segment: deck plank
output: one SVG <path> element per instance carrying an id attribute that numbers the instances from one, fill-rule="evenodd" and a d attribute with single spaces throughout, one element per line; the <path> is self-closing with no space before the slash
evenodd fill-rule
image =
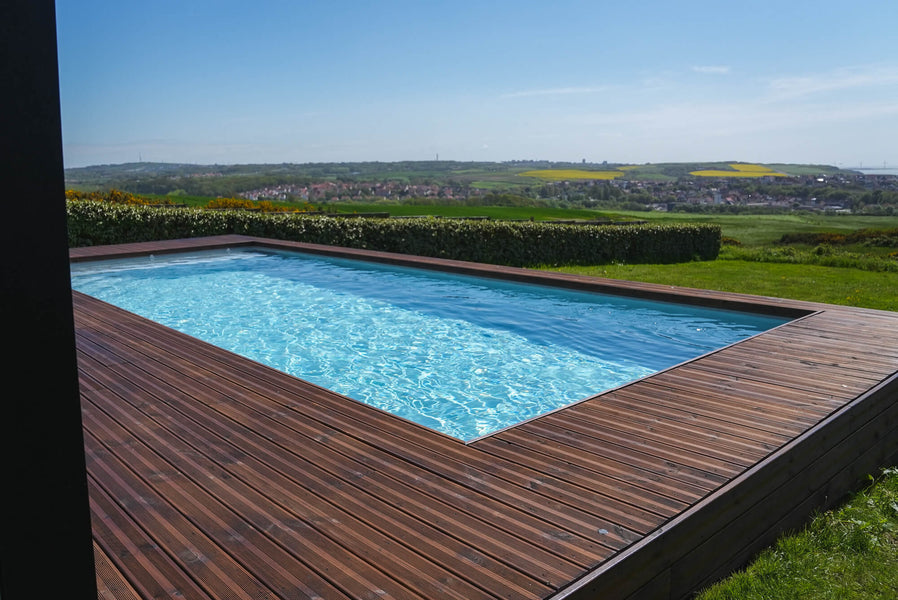
<path id="1" fill-rule="evenodd" d="M 560 503 L 554 493 L 543 496 L 533 496 L 532 479 L 540 474 L 523 472 L 514 464 L 504 464 L 494 460 L 479 460 L 478 455 L 458 442 L 419 427 L 415 427 L 410 431 L 401 432 L 404 439 L 381 437 L 380 444 L 395 440 L 395 445 L 391 445 L 393 455 L 400 452 L 411 461 L 426 468 L 426 473 L 418 476 L 418 481 L 429 479 L 434 471 L 440 471 L 444 476 L 453 478 L 472 490 L 459 490 L 448 494 L 441 492 L 447 503 L 456 503 L 461 499 L 470 497 L 474 506 L 490 501 L 482 498 L 483 490 L 499 486 L 494 495 L 512 506 L 522 506 L 542 518 L 589 532 L 609 525 L 586 514 L 589 523 L 583 524 L 576 514 Z M 332 402 L 336 397 L 346 412 L 360 412 L 365 414 L 357 421 L 339 420 L 339 408 L 324 411 L 311 402 L 313 389 L 304 389 L 304 402 L 301 406 L 285 397 L 281 408 L 274 409 L 280 419 L 288 418 L 295 409 L 320 420 L 336 435 L 343 430 L 369 439 L 375 427 L 382 426 L 393 432 L 398 432 L 394 424 L 392 428 L 376 421 L 395 422 L 397 419 L 354 401 L 350 402 L 319 389 L 316 400 Z M 532 522 L 533 526 L 526 530 L 522 527 L 532 521 L 525 515 L 516 515 L 508 524 L 526 535 L 529 530 L 540 538 L 539 522 Z M 425 447 L 428 436 L 435 439 L 432 444 L 446 443 L 435 452 L 432 447 Z M 520 490 L 509 486 L 498 477 L 520 481 Z M 281 374 L 266 368 L 260 371 L 269 377 L 284 378 Z M 199 348 L 190 350 L 191 360 L 198 360 Z M 424 438 L 418 447 L 409 443 L 420 436 Z M 227 383 L 221 393 L 227 394 L 234 387 Z M 130 328 L 125 331 L 130 338 L 136 333 Z M 186 370 L 182 370 L 171 377 L 186 375 Z M 560 547 L 559 552 L 571 552 L 568 547 Z M 493 514 L 502 507 L 496 507 L 485 514 Z M 554 545 L 551 541 L 543 540 L 551 549 Z M 521 497 L 521 493 L 530 498 L 529 503 Z M 565 546 L 578 542 L 575 537 Z M 270 392 L 268 399 L 279 396 Z M 246 394 L 252 395 L 251 390 L 244 390 Z M 407 425 L 404 421 L 398 420 L 400 425 Z M 452 457 L 463 462 L 450 461 Z M 594 545 L 588 544 L 591 552 Z"/>
<path id="2" fill-rule="evenodd" d="M 437 466 L 437 461 L 444 474 L 453 477 L 468 487 L 472 487 L 471 480 L 474 479 L 474 486 L 479 489 L 469 490 L 460 489 L 451 493 L 442 492 L 448 506 L 468 497 L 472 505 L 485 505 L 490 509 L 490 498 L 483 498 L 482 488 L 486 478 L 492 477 L 488 473 L 478 474 L 465 465 L 457 465 L 453 470 L 448 462 L 448 448 L 461 448 L 464 452 L 464 446 L 453 440 L 440 454 L 435 454 L 432 450 L 410 446 L 397 439 L 393 455 L 401 449 L 409 459 L 409 463 L 421 463 L 429 466 L 428 470 L 417 475 L 413 480 L 419 482 L 426 480 Z M 390 422 L 394 419 L 359 403 L 349 401 L 353 408 L 369 413 L 371 418 L 356 424 L 349 421 L 337 422 L 343 428 L 336 427 L 324 429 L 325 439 L 331 442 L 344 431 L 355 432 L 360 431 L 370 437 L 374 418 L 381 417 Z M 507 526 L 515 535 L 540 537 L 544 523 L 530 518 L 525 513 L 507 519 Z M 322 413 L 311 403 L 302 403 L 302 405 L 274 407 L 269 406 L 268 410 L 277 415 L 277 420 L 286 423 L 293 423 L 292 412 L 299 411 L 316 417 Z M 565 543 L 554 544 L 549 540 L 542 540 L 545 545 L 561 554 L 570 554 L 576 556 L 580 551 L 574 546 L 581 546 L 586 542 L 577 538 L 573 538 Z M 181 377 L 179 390 L 186 387 L 190 391 L 189 380 L 185 379 L 186 370 L 170 373 L 169 378 Z M 225 382 L 216 393 L 219 400 L 233 395 L 231 387 Z M 510 488 L 505 494 L 512 500 L 521 503 L 520 492 Z M 554 511 L 552 516 L 558 516 L 554 503 L 543 497 L 541 503 Z M 563 515 L 562 523 L 566 520 L 581 528 L 586 527 L 568 515 Z M 365 447 L 364 453 L 378 457 L 377 446 Z M 484 513 L 491 514 L 503 511 L 503 506 L 496 506 Z M 592 552 L 597 549 L 593 543 L 586 543 L 587 551 Z M 241 399 L 246 400 L 254 394 L 247 390 Z M 489 523 L 483 523 L 480 527 L 488 530 L 493 526 Z M 384 454 L 381 462 L 389 462 L 389 455 Z M 316 429 L 309 435 L 319 435 L 322 430 Z M 344 399 L 330 394 L 344 404 L 348 402 Z M 297 422 L 294 429 L 302 426 L 302 422 Z M 234 408 L 232 403 L 221 403 L 227 406 Z M 332 419 L 336 416 L 329 412 L 327 416 Z M 431 456 L 422 456 L 415 453 L 426 453 Z M 532 511 L 537 512 L 537 506 L 531 506 Z M 473 456 L 469 456 L 468 463 L 473 462 Z M 271 372 L 270 375 L 281 376 L 276 372 Z M 511 553 L 518 561 L 523 559 Z M 540 499 L 533 497 L 530 503 Z M 243 422 L 246 417 L 238 416 Z M 476 455 L 471 451 L 466 452 L 470 455 Z M 136 375 L 131 373 L 130 377 L 134 379 Z M 196 356 L 196 352 L 191 352 L 191 356 Z M 425 432 L 433 436 L 434 432 Z M 266 398 L 258 398 L 260 402 Z M 493 470 L 499 470 L 493 465 Z M 533 495 L 527 489 L 526 493 Z M 444 505 L 442 510 L 448 510 Z M 587 560 L 581 556 L 581 560 Z"/>
<path id="3" fill-rule="evenodd" d="M 306 496 L 278 487 L 279 481 L 272 480 L 267 488 L 257 489 L 226 467 L 243 461 L 219 448 L 191 445 L 164 427 L 127 407 L 117 410 L 117 403 L 105 405 L 109 418 L 92 423 L 92 428 L 118 438 L 117 426 L 139 432 L 146 445 L 128 445 L 119 452 L 127 463 L 153 475 L 141 492 L 145 496 L 155 494 L 171 503 L 174 510 L 193 515 L 193 525 L 210 539 L 208 546 L 221 552 L 213 556 L 206 550 L 209 562 L 227 564 L 225 557 L 240 556 L 253 565 L 254 573 L 267 587 L 281 594 L 319 580 L 314 594 L 324 597 L 336 596 L 335 588 L 322 584 L 321 573 L 345 571 L 347 575 L 341 581 L 350 596 L 359 596 L 371 589 L 384 590 L 384 596 L 399 598 L 433 597 L 464 598 L 487 597 L 484 593 L 457 579 L 437 581 L 426 573 L 428 565 L 417 557 L 409 562 L 410 553 L 394 542 L 362 525 L 350 514 L 332 507 L 321 508 Z M 394 557 L 392 573 L 387 574 L 374 567 L 371 561 L 382 552 L 389 552 Z M 317 569 L 304 565 L 303 557 L 316 556 Z M 228 585 L 229 589 L 243 589 L 243 585 Z M 234 566 L 224 569 L 233 574 Z"/>
<path id="4" fill-rule="evenodd" d="M 216 440 L 203 432 L 197 440 L 197 446 L 205 440 L 206 452 L 217 454 L 217 460 L 205 467 L 212 470 L 217 465 L 227 464 L 228 475 L 224 478 L 229 480 L 237 474 L 246 477 L 260 477 L 253 469 L 266 467 L 252 456 L 269 438 L 285 445 L 276 449 L 272 443 L 267 451 L 283 464 L 276 465 L 281 471 L 290 471 L 294 480 L 288 481 L 307 488 L 306 497 L 309 502 L 316 501 L 316 495 L 332 495 L 336 492 L 340 497 L 329 501 L 344 504 L 343 495 L 354 496 L 353 488 L 360 493 L 367 487 L 378 492 L 377 481 L 369 483 L 371 473 L 365 473 L 364 466 L 333 458 L 342 471 L 342 479 L 332 471 L 324 472 L 315 464 L 314 443 L 311 439 L 304 440 L 294 432 L 289 431 L 276 438 L 271 428 L 261 428 L 249 417 L 243 418 L 231 409 L 232 424 L 245 426 L 232 432 L 211 410 L 194 410 L 191 415 L 200 417 L 205 428 L 218 430 L 220 436 L 239 439 L 240 448 L 230 447 L 228 453 L 220 450 L 223 437 Z M 558 557 L 554 557 L 544 551 L 522 555 L 513 551 L 517 540 L 491 523 L 485 522 L 474 528 L 470 525 L 477 520 L 470 514 L 453 516 L 453 507 L 449 504 L 434 505 L 434 501 L 414 489 L 405 489 L 404 493 L 395 494 L 404 502 L 407 512 L 416 506 L 430 513 L 413 520 L 407 515 L 398 514 L 395 508 L 386 505 L 382 510 L 397 513 L 391 517 L 401 524 L 402 535 L 407 536 L 421 526 L 422 520 L 440 526 L 457 528 L 456 534 L 466 539 L 467 544 L 451 552 L 442 550 L 448 556 L 468 555 L 468 563 L 481 565 L 500 561 L 490 557 L 489 552 L 511 563 L 517 570 L 500 564 L 493 571 L 503 573 L 518 580 L 526 580 L 524 586 L 536 587 L 535 578 L 543 571 L 547 579 L 561 580 L 583 570 Z M 141 403 L 152 401 L 152 412 L 160 410 L 163 402 L 177 403 L 185 391 L 179 387 L 165 390 L 158 382 L 151 396 L 145 391 L 151 384 L 145 379 L 137 376 L 132 365 L 120 365 L 122 370 L 113 374 L 120 378 L 124 372 L 132 384 L 136 381 L 143 390 Z M 192 409 L 188 402 L 180 406 L 181 413 L 168 415 L 173 427 L 183 420 L 182 435 L 187 436 L 201 425 L 187 421 Z M 338 522 L 345 526 L 354 520 L 353 513 L 331 507 L 330 512 L 339 514 L 319 514 L 317 518 L 321 523 Z M 273 487 L 283 483 L 283 476 L 276 477 L 273 467 L 269 467 L 269 478 L 261 477 L 257 484 L 267 486 L 266 494 L 274 494 Z M 436 549 L 441 538 L 437 529 L 418 534 Z M 103 383 L 123 396 L 128 394 L 133 386 L 116 386 L 114 378 Z M 388 543 L 370 530 L 366 530 L 363 537 L 374 539 L 378 544 L 375 548 L 389 547 Z M 378 504 L 378 496 L 373 494 L 363 503 L 351 502 L 355 509 Z M 235 408 L 232 403 L 218 395 L 215 402 L 223 408 Z M 510 517 L 507 521 L 517 534 L 524 528 Z M 332 444 L 341 433 L 335 430 L 324 438 Z M 381 491 L 397 486 L 396 481 L 378 484 Z M 470 539 L 480 542 L 479 549 L 470 547 Z M 446 544 L 458 546 L 458 541 L 448 538 Z M 343 542 L 348 545 L 358 546 L 358 539 L 355 543 Z M 305 463 L 301 469 L 295 466 L 300 462 Z M 536 573 L 536 576 L 524 575 L 528 572 Z M 205 408 L 212 409 L 212 404 L 205 404 Z M 261 438 L 256 436 L 257 432 L 264 434 Z M 293 436 L 292 442 L 285 436 Z M 533 562 L 541 557 L 542 562 Z M 188 398 L 195 400 L 195 395 Z"/>

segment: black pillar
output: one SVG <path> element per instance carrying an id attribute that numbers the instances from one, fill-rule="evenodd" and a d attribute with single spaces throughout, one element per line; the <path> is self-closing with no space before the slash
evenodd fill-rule
<path id="1" fill-rule="evenodd" d="M 38 598 L 97 598 L 77 378 L 67 241 L 54 0 L 3 0 L 0 4 L 0 121 L 0 191 L 0 328 L 2 349 L 0 367 L 0 433 L 3 443 L 2 493 L 2 529 L 0 533 L 0 599 L 11 600 Z"/>

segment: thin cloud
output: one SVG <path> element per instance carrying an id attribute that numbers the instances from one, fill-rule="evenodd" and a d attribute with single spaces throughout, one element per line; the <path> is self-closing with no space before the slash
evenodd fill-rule
<path id="1" fill-rule="evenodd" d="M 729 66 L 721 65 L 701 65 L 699 66 L 693 66 L 692 69 L 695 72 L 705 74 L 718 75 L 722 75 L 729 74 L 731 69 Z"/>
<path id="2" fill-rule="evenodd" d="M 771 134 L 813 129 L 831 129 L 861 122 L 877 122 L 898 117 L 898 105 L 887 102 L 860 102 L 839 106 L 798 104 L 794 105 L 774 105 L 749 101 L 739 103 L 714 103 L 661 105 L 640 110 L 577 115 L 576 121 L 570 120 L 568 124 L 602 130 L 621 130 L 632 136 L 649 138 L 659 135 L 679 136 L 684 139 L 705 139 L 716 136 L 734 136 L 767 133 Z"/>
<path id="3" fill-rule="evenodd" d="M 790 77 L 774 79 L 770 83 L 770 88 L 776 97 L 794 97 L 877 86 L 898 85 L 898 66 L 863 66 L 840 69 L 829 72 L 800 77 Z"/>
<path id="4" fill-rule="evenodd" d="M 501 98 L 516 98 L 523 97 L 544 96 L 599 93 L 609 90 L 609 86 L 592 86 L 590 87 L 567 87 L 531 90 L 525 90 L 503 94 Z"/>

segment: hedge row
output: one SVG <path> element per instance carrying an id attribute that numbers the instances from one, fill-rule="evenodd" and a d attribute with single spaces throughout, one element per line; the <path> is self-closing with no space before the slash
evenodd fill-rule
<path id="1" fill-rule="evenodd" d="M 70 201 L 67 205 L 70 247 L 232 234 L 238 234 L 304 242 L 515 266 L 627 263 L 667 263 L 715 259 L 719 251 L 721 240 L 720 227 L 711 225 L 632 225 L 610 226 L 572 225 L 531 222 L 477 221 L 437 219 L 346 219 L 330 217 L 252 213 L 241 211 L 215 211 L 116 205 L 96 202 Z"/>

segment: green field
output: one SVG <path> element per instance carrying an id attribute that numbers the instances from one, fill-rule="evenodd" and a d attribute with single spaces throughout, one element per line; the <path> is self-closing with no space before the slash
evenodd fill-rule
<path id="1" fill-rule="evenodd" d="M 827 232 L 840 232 L 845 233 L 865 228 L 886 229 L 898 227 L 898 216 L 885 217 L 873 216 L 813 214 L 809 213 L 778 215 L 730 215 L 627 211 L 531 207 L 465 206 L 457 204 L 428 204 L 424 205 L 380 203 L 372 204 L 348 204 L 340 203 L 327 206 L 346 213 L 387 212 L 393 216 L 434 216 L 457 217 L 488 216 L 494 219 L 529 220 L 607 219 L 629 221 L 646 221 L 660 223 L 713 223 L 721 226 L 723 236 L 735 239 L 749 247 L 769 246 L 788 233 Z"/>
<path id="2" fill-rule="evenodd" d="M 671 285 L 898 311 L 898 259 L 883 256 L 897 248 L 827 248 L 825 253 L 804 246 L 786 247 L 775 244 L 786 233 L 829 232 L 846 233 L 866 228 L 887 229 L 898 227 L 898 217 L 829 216 L 821 215 L 688 215 L 684 214 L 628 212 L 616 214 L 618 218 L 643 219 L 652 222 L 706 222 L 720 225 L 723 236 L 740 241 L 741 247 L 724 246 L 718 260 L 674 265 L 608 265 L 564 268 L 560 270 L 617 279 L 642 281 Z"/>
<path id="3" fill-rule="evenodd" d="M 851 268 L 840 268 L 801 264 L 764 263 L 719 259 L 715 261 L 689 263 L 677 265 L 607 265 L 592 267 L 564 267 L 551 270 L 623 280 L 640 281 L 667 285 L 741 293 L 780 298 L 785 298 L 894 311 L 898 311 L 898 272 L 874 272 Z"/>
<path id="4" fill-rule="evenodd" d="M 464 206 L 456 204 L 434 205 L 394 204 L 351 204 L 340 203 L 327 205 L 331 208 L 335 208 L 339 213 L 356 213 L 387 212 L 392 216 L 434 216 L 459 218 L 464 217 L 487 217 L 498 220 L 533 220 L 537 221 L 581 219 L 585 220 L 608 219 L 629 219 L 629 217 L 617 217 L 609 212 L 584 209 L 574 209 L 535 207 L 471 206 Z"/>
<path id="5" fill-rule="evenodd" d="M 608 170 L 603 170 L 599 171 L 593 170 L 571 169 L 548 169 L 544 170 L 537 170 L 527 171 L 517 174 L 522 177 L 529 177 L 551 181 L 578 180 L 611 180 L 625 175 L 626 171 Z"/>
<path id="6" fill-rule="evenodd" d="M 887 229 L 898 227 L 898 217 L 861 216 L 855 215 L 830 215 L 806 213 L 778 215 L 728 215 L 646 212 L 634 212 L 614 212 L 621 217 L 656 222 L 692 222 L 713 223 L 721 226 L 723 236 L 735 239 L 744 245 L 755 247 L 770 245 L 788 233 L 827 232 L 839 232 L 844 233 L 866 228 Z"/>
<path id="7" fill-rule="evenodd" d="M 178 195 L 142 194 L 143 197 L 159 201 L 169 201 L 175 204 L 183 204 L 192 207 L 197 207 L 197 208 L 206 206 L 214 198 L 206 196 Z"/>

